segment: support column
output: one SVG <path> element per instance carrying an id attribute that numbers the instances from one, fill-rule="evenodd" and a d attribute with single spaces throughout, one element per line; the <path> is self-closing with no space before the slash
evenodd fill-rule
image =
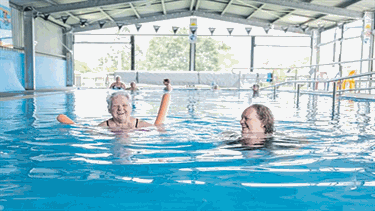
<path id="1" fill-rule="evenodd" d="M 25 77 L 25 89 L 28 90 L 34 90 L 36 89 L 35 80 L 35 47 L 34 42 L 35 38 L 34 29 L 34 24 L 33 9 L 30 7 L 26 7 L 24 11 L 24 42 L 25 48 L 24 46 L 25 60 L 25 73 L 24 71 Z"/>
<path id="2" fill-rule="evenodd" d="M 66 85 L 67 87 L 71 87 L 75 84 L 74 79 L 74 60 L 73 56 L 74 46 L 74 36 L 72 32 L 71 31 L 66 33 L 65 34 L 65 43 L 66 47 L 65 50 L 67 66 L 66 67 Z"/>
<path id="3" fill-rule="evenodd" d="M 374 58 L 374 35 L 373 37 L 372 32 L 374 29 L 374 12 L 366 12 L 365 11 L 363 20 L 364 18 L 363 34 L 362 32 L 363 37 L 362 42 L 363 42 L 362 57 L 361 59 L 369 59 Z M 373 70 L 373 61 L 363 61 L 362 64 L 362 71 L 363 73 L 372 72 Z M 369 80 L 368 87 L 372 87 L 372 76 L 367 77 Z M 369 90 L 369 93 L 371 93 L 371 90 Z"/>
<path id="4" fill-rule="evenodd" d="M 190 43 L 190 60 L 189 71 L 195 71 L 195 66 L 196 50 L 196 43 Z"/>
<path id="5" fill-rule="evenodd" d="M 342 61 L 342 56 L 343 46 L 344 30 L 344 24 L 342 24 L 339 26 L 340 34 L 340 46 L 339 51 L 338 62 L 340 62 Z M 339 76 L 342 77 L 343 77 L 342 71 L 343 69 L 343 65 L 340 63 L 339 64 Z M 341 87 L 338 88 L 341 89 Z"/>
<path id="6" fill-rule="evenodd" d="M 134 71 L 135 69 L 135 40 L 134 35 L 131 35 L 130 39 L 131 49 L 131 70 Z"/>
<path id="7" fill-rule="evenodd" d="M 255 45 L 255 36 L 252 36 L 251 39 L 251 44 L 250 59 L 250 72 L 253 72 L 254 68 L 254 61 Z"/>
<path id="8" fill-rule="evenodd" d="M 316 80 L 316 74 L 319 70 L 319 66 L 314 66 L 315 65 L 319 65 L 320 61 L 320 49 L 319 45 L 321 44 L 321 33 L 319 29 L 314 29 L 312 32 L 311 52 L 310 63 L 313 67 L 311 67 L 313 71 L 310 71 L 310 79 L 312 74 L 313 76 L 313 80 Z M 317 89 L 316 88 L 315 84 L 313 87 L 313 90 Z"/>

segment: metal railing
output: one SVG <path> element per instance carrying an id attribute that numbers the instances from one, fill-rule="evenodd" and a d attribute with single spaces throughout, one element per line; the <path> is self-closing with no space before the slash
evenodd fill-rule
<path id="1" fill-rule="evenodd" d="M 366 73 L 358 74 L 355 75 L 343 77 L 331 79 L 325 80 L 295 80 L 282 82 L 277 84 L 262 88 L 259 89 L 261 90 L 267 89 L 269 88 L 278 87 L 285 84 L 296 83 L 324 83 L 335 82 L 347 79 L 357 78 L 371 75 L 375 74 L 375 72 L 370 72 Z M 349 89 L 351 90 L 347 90 L 347 91 L 351 91 L 355 89 Z M 339 91 L 343 91 L 345 90 L 341 90 Z M 375 87 L 374 88 L 375 90 Z"/>
<path id="2" fill-rule="evenodd" d="M 299 99 L 301 83 L 328 83 L 332 82 L 333 84 L 332 99 L 332 118 L 334 117 L 335 109 L 336 93 L 340 93 L 348 91 L 369 90 L 375 89 L 375 87 L 362 88 L 348 89 L 343 89 L 337 90 L 337 82 L 339 81 L 343 81 L 343 80 L 356 78 L 373 75 L 375 72 L 367 72 L 369 73 L 365 73 L 349 76 L 337 78 L 326 80 L 296 80 L 283 82 L 270 86 L 262 88 L 260 88 L 260 90 L 264 90 L 266 89 L 273 88 L 274 92 L 274 99 L 276 99 L 276 93 L 277 87 L 279 87 L 286 84 L 295 83 L 299 83 L 297 86 L 297 94 L 296 107 L 299 107 Z M 330 91 L 326 90 L 327 93 L 331 93 Z"/>

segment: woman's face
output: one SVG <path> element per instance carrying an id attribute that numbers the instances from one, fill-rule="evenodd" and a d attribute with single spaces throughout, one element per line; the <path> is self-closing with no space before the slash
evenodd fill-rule
<path id="1" fill-rule="evenodd" d="M 243 113 L 241 118 L 240 123 L 242 127 L 242 134 L 252 134 L 250 133 L 257 134 L 264 134 L 265 131 L 263 123 L 260 121 L 255 109 L 254 109 L 250 107 L 250 108 L 245 109 Z"/>
<path id="2" fill-rule="evenodd" d="M 116 120 L 118 122 L 126 122 L 129 120 L 131 112 L 131 105 L 129 105 L 129 101 L 127 97 L 120 95 L 117 96 L 112 99 L 112 101 L 111 114 L 115 121 Z"/>
<path id="3" fill-rule="evenodd" d="M 117 77 L 116 80 L 117 83 L 121 82 L 121 78 L 119 77 Z"/>

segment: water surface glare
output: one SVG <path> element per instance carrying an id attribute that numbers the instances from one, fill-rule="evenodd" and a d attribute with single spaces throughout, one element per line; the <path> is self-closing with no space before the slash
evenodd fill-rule
<path id="1" fill-rule="evenodd" d="M 291 93 L 280 93 L 276 99 L 271 99 L 272 93 L 261 93 L 261 98 L 251 99 L 252 93 L 247 91 L 175 90 L 171 93 L 171 101 L 167 120 L 161 132 L 152 127 L 127 133 L 113 132 L 94 126 L 110 117 L 105 100 L 110 90 L 77 90 L 32 98 L 0 102 L 0 210 L 219 210 L 371 210 L 375 201 L 375 151 L 374 102 L 362 100 L 340 100 L 336 102 L 335 115 L 332 119 L 332 98 L 314 95 L 301 95 L 299 108 L 295 107 L 295 95 Z M 275 115 L 275 136 L 260 146 L 253 143 L 243 143 L 236 141 L 241 129 L 239 122 L 242 111 L 252 103 L 266 104 Z M 132 115 L 150 122 L 155 120 L 163 91 L 142 90 L 132 96 Z M 66 114 L 81 125 L 62 125 L 56 121 L 56 116 L 61 113 Z"/>

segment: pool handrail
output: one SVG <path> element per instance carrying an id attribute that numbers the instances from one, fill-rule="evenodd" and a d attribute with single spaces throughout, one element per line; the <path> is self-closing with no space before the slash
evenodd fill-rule
<path id="1" fill-rule="evenodd" d="M 375 74 L 375 72 L 367 72 L 369 73 L 364 73 L 355 75 L 337 78 L 326 80 L 298 80 L 282 82 L 268 87 L 263 88 L 259 89 L 262 90 L 270 88 L 274 88 L 274 100 L 276 97 L 276 87 L 278 87 L 285 84 L 292 83 L 301 83 L 296 87 L 298 87 L 297 92 L 297 100 L 298 98 L 299 100 L 300 88 L 300 84 L 303 83 L 313 83 L 317 82 L 326 83 L 333 82 L 333 91 L 331 92 L 327 90 L 326 92 L 328 93 L 332 93 L 332 119 L 334 119 L 335 113 L 335 109 L 336 93 L 339 93 L 347 91 L 366 90 L 370 90 L 375 89 L 375 87 L 362 88 L 354 89 L 342 89 L 338 90 L 336 89 L 337 85 L 337 81 L 361 77 L 368 76 Z M 298 100 L 297 101 L 297 108 L 298 106 Z M 371 81 L 369 81 L 370 83 L 370 87 L 371 85 Z"/>
<path id="2" fill-rule="evenodd" d="M 296 80 L 281 82 L 277 84 L 266 87 L 260 88 L 260 90 L 263 90 L 271 88 L 278 87 L 285 84 L 294 83 L 313 83 L 317 82 L 322 83 L 336 82 L 342 80 L 355 78 L 367 76 L 375 74 L 375 72 L 369 72 L 367 73 L 357 74 L 355 75 L 343 77 L 326 80 Z M 340 92 L 357 90 L 355 89 L 347 89 L 345 90 L 340 90 Z M 366 88 L 369 89 L 375 89 L 375 87 L 373 88 Z"/>

